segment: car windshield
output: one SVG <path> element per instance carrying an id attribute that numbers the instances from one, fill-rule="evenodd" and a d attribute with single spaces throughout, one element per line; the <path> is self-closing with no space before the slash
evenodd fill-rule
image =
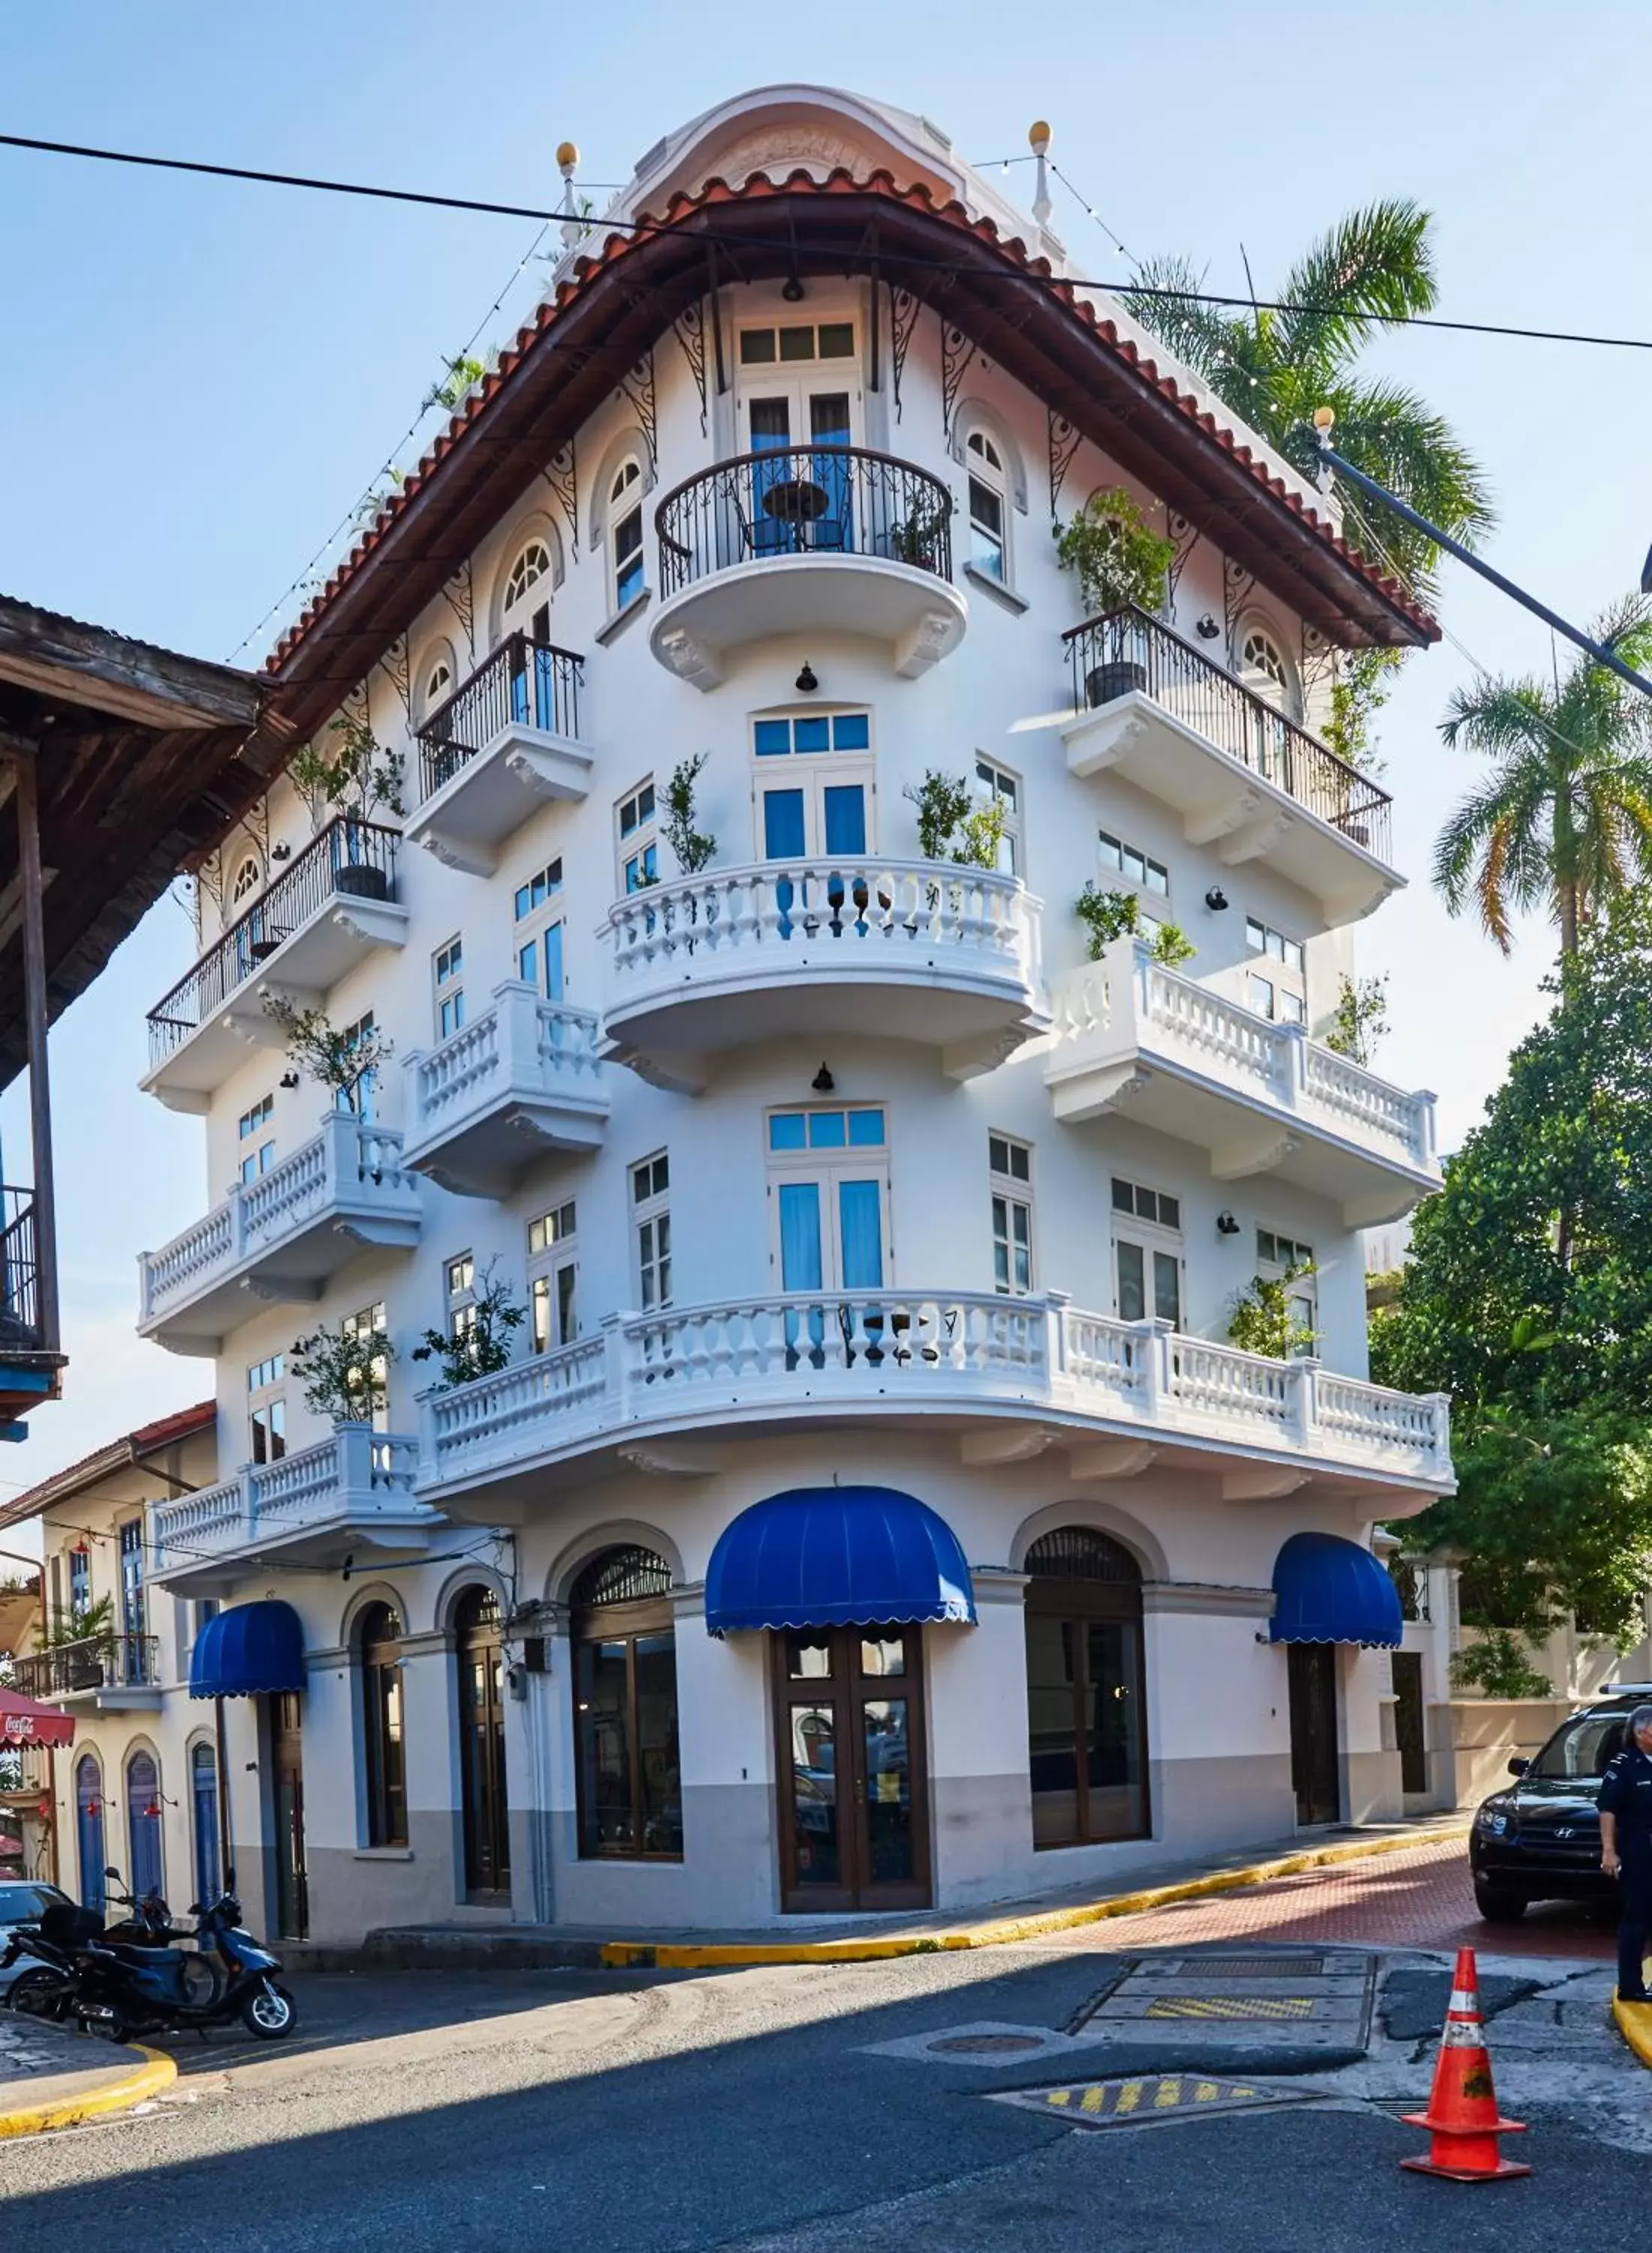
<path id="1" fill-rule="evenodd" d="M 0 1882 L 0 1925 L 13 1924 L 38 1917 L 52 1904 L 65 1898 L 52 1887 L 25 1884 Z"/>
<path id="2" fill-rule="evenodd" d="M 1529 1774 L 1547 1780 L 1596 1779 L 1602 1775 L 1608 1762 L 1624 1746 L 1628 1723 L 1627 1712 L 1581 1715 L 1563 1725 L 1532 1762 Z"/>

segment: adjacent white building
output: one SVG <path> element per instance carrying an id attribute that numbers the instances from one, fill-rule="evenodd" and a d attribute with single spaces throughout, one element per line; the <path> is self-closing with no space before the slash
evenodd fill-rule
<path id="1" fill-rule="evenodd" d="M 1446 1408 L 1366 1381 L 1363 1229 L 1396 1220 L 1437 1181 L 1432 1106 L 1322 1044 L 1359 924 L 1396 889 L 1387 798 L 1316 737 L 1341 650 L 1432 639 L 1432 624 L 1342 545 L 1334 504 L 1243 428 L 979 177 L 929 122 L 840 92 L 789 86 L 734 98 L 659 143 L 604 219 L 575 229 L 545 304 L 270 661 L 272 707 L 324 748 L 340 713 L 405 758 L 404 814 L 317 809 L 282 778 L 201 870 L 199 961 L 151 1014 L 151 1093 L 204 1121 L 213 1206 L 143 1262 L 141 1330 L 215 1375 L 216 1480 L 148 1505 L 146 1580 L 201 1615 L 196 1687 L 222 1698 L 226 1822 L 244 1886 L 275 1929 L 334 1943 L 380 1926 L 508 1917 L 631 1932 L 987 1901 L 1404 1805 L 1383 1575 L 1369 1539 L 1451 1485 Z M 1175 551 L 1163 614 L 1088 621 L 1050 532 L 1094 491 L 1124 485 Z M 379 1428 L 334 1428 L 307 1412 L 292 1347 L 317 1328 L 384 1336 L 394 1353 Z M 995 868 L 924 858 L 912 794 L 935 772 L 1004 814 Z M 271 996 L 394 1054 L 338 1105 L 286 1055 Z M 453 1386 L 411 1355 L 428 1329 L 463 1337 L 492 1282 L 525 1312 L 503 1369 Z M 1227 1343 L 1235 1294 L 1292 1269 L 1312 1356 L 1270 1361 Z M 1139 924 L 1093 959 L 1075 903 L 1087 883 L 1136 903 Z M 212 1706 L 168 1686 L 163 1793 L 179 1799 L 189 1731 Z M 671 843 L 672 778 L 694 762 L 687 847 Z M 1150 945 L 1170 924 L 1193 949 L 1173 968 Z"/>

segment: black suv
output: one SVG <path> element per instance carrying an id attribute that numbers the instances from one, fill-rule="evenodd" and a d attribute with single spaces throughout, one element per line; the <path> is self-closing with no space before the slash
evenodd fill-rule
<path id="1" fill-rule="evenodd" d="M 1509 1765 L 1515 1784 L 1489 1796 L 1479 1808 L 1470 1833 L 1469 1857 L 1476 1903 L 1483 1920 L 1495 1923 L 1517 1921 L 1534 1901 L 1560 1897 L 1609 1907 L 1616 1899 L 1616 1883 L 1602 1873 L 1597 1796 L 1607 1764 L 1626 1743 L 1629 1714 L 1640 1705 L 1652 1703 L 1652 1685 L 1616 1685 L 1563 1723 L 1533 1761 L 1512 1760 Z"/>

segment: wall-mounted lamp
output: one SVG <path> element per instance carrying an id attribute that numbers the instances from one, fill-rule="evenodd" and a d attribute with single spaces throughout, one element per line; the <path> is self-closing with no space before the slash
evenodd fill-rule
<path id="1" fill-rule="evenodd" d="M 1212 640 L 1219 637 L 1221 629 L 1212 614 L 1206 612 L 1197 620 L 1195 631 L 1202 639 Z"/>
<path id="2" fill-rule="evenodd" d="M 810 664 L 805 660 L 795 681 L 795 688 L 801 694 L 812 694 L 819 687 L 819 681 Z"/>
<path id="3" fill-rule="evenodd" d="M 282 862 L 290 858 L 292 848 L 289 842 L 283 841 L 276 843 L 271 849 L 270 857 L 273 861 Z"/>
<path id="4" fill-rule="evenodd" d="M 824 1061 L 811 1084 L 812 1091 L 820 1094 L 834 1092 L 835 1080 L 826 1064 Z"/>
<path id="5" fill-rule="evenodd" d="M 1225 911 L 1230 904 L 1227 896 L 1219 885 L 1212 885 L 1204 895 L 1204 903 L 1208 910 L 1213 913 Z"/>
<path id="6" fill-rule="evenodd" d="M 289 1071 L 282 1075 L 279 1085 L 282 1089 L 289 1091 L 296 1089 L 300 1083 L 299 1074 L 295 1071 Z"/>
<path id="7" fill-rule="evenodd" d="M 782 287 L 781 295 L 785 303 L 793 304 L 802 302 L 805 295 L 805 286 L 800 277 L 795 272 Z"/>
<path id="8" fill-rule="evenodd" d="M 1225 1209 L 1218 1214 L 1216 1225 L 1218 1234 L 1223 1237 L 1237 1236 L 1240 1231 L 1240 1223 L 1230 1210 Z"/>

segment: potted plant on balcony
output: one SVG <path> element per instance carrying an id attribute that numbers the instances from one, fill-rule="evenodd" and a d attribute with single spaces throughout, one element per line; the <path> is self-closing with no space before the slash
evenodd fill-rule
<path id="1" fill-rule="evenodd" d="M 332 721 L 329 732 L 337 741 L 331 754 L 312 743 L 303 746 L 289 764 L 288 776 L 308 806 L 313 827 L 318 828 L 329 810 L 343 817 L 338 832 L 340 854 L 333 871 L 334 889 L 351 896 L 381 900 L 388 898 L 388 871 L 371 858 L 367 832 L 378 813 L 402 815 L 402 756 L 379 743 L 368 722 L 346 713 Z"/>
<path id="2" fill-rule="evenodd" d="M 905 517 L 891 523 L 889 534 L 890 558 L 915 568 L 939 573 L 942 541 L 953 510 L 950 494 L 928 507 L 917 501 Z"/>
<path id="3" fill-rule="evenodd" d="M 1060 564 L 1077 575 L 1083 601 L 1091 617 L 1108 617 L 1132 610 L 1154 614 L 1164 607 L 1175 544 L 1147 526 L 1138 505 L 1123 487 L 1112 487 L 1094 492 L 1065 526 L 1055 528 Z M 1138 643 L 1133 621 L 1116 617 L 1102 646 L 1105 652 L 1086 676 L 1086 700 L 1092 708 L 1147 686 L 1146 666 L 1126 652 Z"/>
<path id="4" fill-rule="evenodd" d="M 1075 903 L 1075 911 L 1087 928 L 1090 960 L 1099 961 L 1107 948 L 1121 938 L 1140 934 L 1142 919 L 1140 896 L 1132 891 L 1103 891 L 1088 881 Z M 1150 943 L 1151 958 L 1163 966 L 1174 969 L 1194 956 L 1197 949 L 1181 927 L 1172 923 L 1158 923 Z"/>
<path id="5" fill-rule="evenodd" d="M 662 827 L 683 875 L 697 875 L 711 862 L 717 847 L 716 835 L 699 831 L 695 826 L 695 787 L 699 775 L 707 764 L 708 754 L 702 752 L 680 763 L 672 773 L 665 792 L 666 814 Z"/>
<path id="6" fill-rule="evenodd" d="M 396 1350 L 386 1332 L 346 1329 L 337 1334 L 319 1329 L 295 1341 L 289 1355 L 289 1370 L 303 1384 L 305 1405 L 313 1414 L 329 1419 L 336 1429 L 371 1426 L 374 1416 L 388 1405 L 388 1365 L 397 1358 Z"/>
<path id="7" fill-rule="evenodd" d="M 331 1092 L 338 1108 L 361 1115 L 363 1092 L 394 1052 L 393 1042 L 375 1031 L 363 1036 L 342 1031 L 333 1026 L 324 1009 L 299 1009 L 287 995 L 267 992 L 262 999 L 264 1010 L 285 1037 L 287 1059 L 293 1066 L 306 1071 Z"/>
<path id="8" fill-rule="evenodd" d="M 436 1357 L 440 1363 L 444 1390 L 500 1371 L 510 1364 L 512 1337 L 526 1319 L 526 1308 L 513 1301 L 505 1280 L 495 1278 L 496 1259 L 490 1260 L 479 1272 L 476 1295 L 466 1313 L 464 1327 L 457 1333 L 428 1329 L 410 1357 L 421 1363 Z"/>

